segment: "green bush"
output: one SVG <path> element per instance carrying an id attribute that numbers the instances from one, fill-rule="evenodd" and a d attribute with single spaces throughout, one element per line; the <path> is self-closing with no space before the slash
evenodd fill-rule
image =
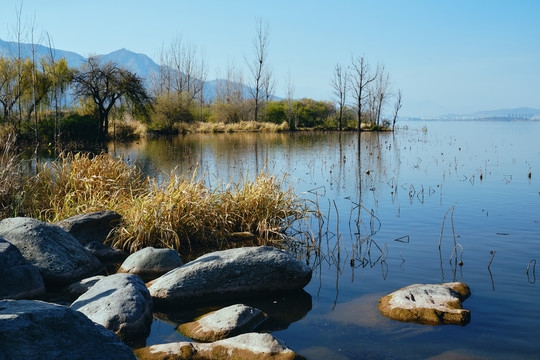
<path id="1" fill-rule="evenodd" d="M 96 139 L 98 135 L 99 123 L 97 119 L 90 115 L 81 115 L 73 113 L 61 119 L 60 133 L 61 131 L 61 138 L 65 140 L 82 140 L 91 141 Z"/>

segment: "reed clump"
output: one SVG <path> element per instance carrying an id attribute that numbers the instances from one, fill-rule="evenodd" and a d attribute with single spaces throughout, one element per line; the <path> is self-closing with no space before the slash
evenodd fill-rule
<path id="1" fill-rule="evenodd" d="M 195 171 L 190 177 L 178 176 L 174 171 L 166 181 L 159 182 L 155 179 L 144 177 L 136 166 L 104 154 L 97 156 L 79 153 L 61 155 L 56 161 L 37 165 L 37 174 L 26 181 L 26 191 L 32 190 L 32 196 L 26 197 L 25 209 L 30 216 L 53 222 L 78 214 L 102 210 L 114 210 L 123 216 L 123 223 L 108 240 L 114 246 L 132 252 L 148 246 L 174 248 L 183 253 L 195 253 L 206 250 L 231 247 L 231 233 L 249 232 L 256 236 L 258 244 L 272 244 L 290 239 L 296 224 L 309 216 L 309 210 L 305 201 L 296 196 L 293 188 L 287 184 L 284 177 L 280 178 L 261 172 L 253 179 L 207 187 L 201 178 L 197 178 Z"/>

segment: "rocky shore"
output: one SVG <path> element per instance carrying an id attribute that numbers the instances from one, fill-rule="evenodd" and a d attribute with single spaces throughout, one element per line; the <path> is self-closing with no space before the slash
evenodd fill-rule
<path id="1" fill-rule="evenodd" d="M 28 218 L 8 218 L 0 222 L 0 358 L 13 359 L 39 358 L 44 359 L 101 359 L 105 358 L 126 359 L 159 359 L 170 358 L 187 359 L 212 358 L 229 359 L 302 359 L 273 335 L 253 332 L 271 316 L 258 309 L 241 304 L 243 300 L 254 295 L 300 291 L 311 279 L 311 269 L 289 253 L 270 247 L 247 247 L 214 252 L 184 264 L 175 250 L 146 248 L 128 256 L 120 250 L 111 248 L 103 244 L 107 236 L 121 218 L 113 212 L 100 212 L 67 219 L 58 224 L 51 224 Z M 194 323 L 182 324 L 182 328 L 194 342 L 167 344 L 144 347 L 144 342 L 150 331 L 154 311 L 159 308 L 184 306 L 188 304 L 200 304 L 209 301 L 240 301 L 235 305 L 212 313 Z M 103 270 L 109 262 L 123 260 L 117 273 L 105 276 Z M 72 299 L 54 302 L 46 301 L 54 291 Z"/>
<path id="2" fill-rule="evenodd" d="M 283 329 L 306 314 L 311 308 L 311 296 L 302 290 L 311 280 L 312 269 L 288 252 L 271 247 L 248 247 L 212 252 L 184 264 L 176 250 L 146 248 L 130 255 L 103 244 L 120 219 L 117 213 L 103 212 L 76 216 L 54 225 L 29 218 L 10 218 L 0 221 L 0 359 L 105 359 L 303 359 L 282 341 L 268 333 Z M 381 314 L 395 320 L 432 325 L 454 324 L 465 325 L 470 321 L 470 312 L 462 308 L 462 302 L 471 294 L 468 286 L 461 283 L 418 284 L 405 287 L 381 298 L 378 307 Z M 171 324 L 182 334 L 193 341 L 144 346 L 154 318 L 158 318 Z M 174 315 L 175 311 L 199 307 L 207 303 L 223 303 L 220 309 L 200 315 Z M 112 263 L 121 263 L 116 274 L 103 272 Z M 279 294 L 282 301 L 263 301 Z"/>

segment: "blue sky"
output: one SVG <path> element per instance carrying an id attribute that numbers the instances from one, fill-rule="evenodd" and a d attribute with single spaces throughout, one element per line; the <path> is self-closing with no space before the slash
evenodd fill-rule
<path id="1" fill-rule="evenodd" d="M 402 89 L 404 106 L 401 115 L 427 116 L 448 113 L 462 113 L 523 106 L 540 108 L 540 0 L 496 1 L 470 0 L 436 1 L 395 0 L 273 1 L 152 1 L 130 0 L 59 1 L 24 0 L 23 5 L 23 20 L 35 18 L 36 29 L 50 33 L 57 49 L 74 51 L 83 55 L 108 53 L 121 48 L 146 54 L 158 61 L 160 48 L 181 35 L 184 42 L 196 45 L 204 54 L 210 79 L 224 73 L 228 62 L 235 62 L 247 72 L 244 58 L 252 58 L 256 19 L 261 16 L 270 23 L 269 59 L 277 83 L 276 94 L 285 95 L 288 73 L 294 85 L 296 97 L 309 97 L 322 100 L 332 100 L 330 82 L 335 64 L 348 65 L 352 56 L 365 56 L 374 68 L 379 61 L 389 70 L 393 90 Z M 0 0 L 0 38 L 12 41 L 18 1 Z"/>

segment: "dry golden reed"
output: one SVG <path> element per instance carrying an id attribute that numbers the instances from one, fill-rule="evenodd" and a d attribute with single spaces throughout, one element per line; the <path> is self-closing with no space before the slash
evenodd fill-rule
<path id="1" fill-rule="evenodd" d="M 230 247 L 231 233 L 250 232 L 258 238 L 259 245 L 288 239 L 288 234 L 296 222 L 306 219 L 309 213 L 306 203 L 295 194 L 294 189 L 286 183 L 285 177 L 279 178 L 262 172 L 252 179 L 225 184 L 221 183 L 210 189 L 194 172 L 190 177 L 179 176 L 173 172 L 167 180 L 161 183 L 152 178 L 144 177 L 136 166 L 105 154 L 97 156 L 81 153 L 61 155 L 56 161 L 37 165 L 37 174 L 26 181 L 26 191 L 32 190 L 32 196 L 26 197 L 25 208 L 27 215 L 53 222 L 78 214 L 104 210 L 114 210 L 123 216 L 122 226 L 108 239 L 112 245 L 132 252 L 148 246 L 173 248 L 185 253 Z"/>

